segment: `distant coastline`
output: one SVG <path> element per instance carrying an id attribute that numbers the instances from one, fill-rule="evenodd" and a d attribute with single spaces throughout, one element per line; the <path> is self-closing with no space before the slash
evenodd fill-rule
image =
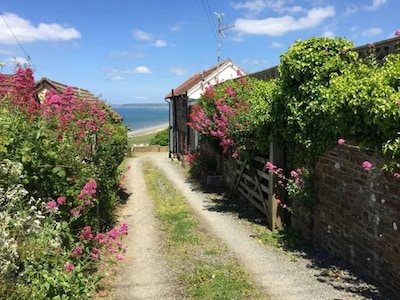
<path id="1" fill-rule="evenodd" d="M 168 123 L 148 128 L 144 128 L 140 130 L 132 131 L 128 131 L 128 136 L 137 136 L 150 134 L 159 132 L 169 127 L 169 124 Z"/>
<path id="2" fill-rule="evenodd" d="M 169 124 L 169 107 L 167 103 L 127 103 L 129 104 L 115 105 L 111 106 L 116 112 L 122 116 L 124 125 L 128 127 L 130 136 L 135 135 L 146 134 L 150 132 L 159 131 L 163 129 L 168 128 Z"/>

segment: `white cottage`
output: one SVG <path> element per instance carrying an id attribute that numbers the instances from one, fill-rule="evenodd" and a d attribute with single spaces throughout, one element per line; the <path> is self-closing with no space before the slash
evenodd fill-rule
<path id="1" fill-rule="evenodd" d="M 187 126 L 189 119 L 191 105 L 197 101 L 205 91 L 207 86 L 213 85 L 237 78 L 246 73 L 230 59 L 225 60 L 216 65 L 211 68 L 195 74 L 176 88 L 171 90 L 164 98 L 169 104 L 169 117 L 170 139 L 170 147 L 169 152 L 170 157 L 177 157 L 181 160 L 183 155 L 187 154 L 189 150 L 196 150 L 198 147 L 198 133 Z"/>

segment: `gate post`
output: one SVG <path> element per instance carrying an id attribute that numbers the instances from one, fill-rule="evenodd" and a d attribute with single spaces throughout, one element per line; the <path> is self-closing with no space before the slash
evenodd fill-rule
<path id="1" fill-rule="evenodd" d="M 282 220 L 280 214 L 278 214 L 278 209 L 277 198 L 276 193 L 280 186 L 277 183 L 277 179 L 273 173 L 269 173 L 269 178 L 268 183 L 269 187 L 268 200 L 268 207 L 270 208 L 268 211 L 268 219 L 270 220 L 269 224 L 270 230 L 278 229 L 282 229 Z M 269 152 L 269 161 L 276 166 L 283 167 L 284 163 L 284 154 L 282 149 L 277 145 L 271 142 Z"/>

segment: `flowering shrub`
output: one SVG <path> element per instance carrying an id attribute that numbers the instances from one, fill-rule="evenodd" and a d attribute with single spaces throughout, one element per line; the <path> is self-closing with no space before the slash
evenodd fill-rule
<path id="1" fill-rule="evenodd" d="M 262 153 L 268 146 L 269 138 L 265 131 L 269 125 L 270 115 L 270 104 L 276 86 L 274 81 L 268 82 L 261 81 L 253 78 L 242 78 L 244 77 L 214 86 L 209 86 L 197 104 L 193 106 L 188 125 L 199 132 L 203 138 L 209 138 L 217 140 L 222 153 L 228 153 L 235 158 L 242 152 L 250 155 L 256 148 L 258 153 Z"/>
<path id="2" fill-rule="evenodd" d="M 100 101 L 88 101 L 76 97 L 70 88 L 60 95 L 52 91 L 48 92 L 42 105 L 37 101 L 31 69 L 18 68 L 11 81 L 5 82 L 5 76 L 0 75 L 1 90 L 0 117 L 0 294 L 7 299 L 88 299 L 98 283 L 101 276 L 95 272 L 100 259 L 115 260 L 123 259 L 124 250 L 121 239 L 127 232 L 126 224 L 110 230 L 114 220 L 114 206 L 118 200 L 119 166 L 124 158 L 127 142 L 126 130 L 121 121 L 109 107 Z"/>
<path id="3" fill-rule="evenodd" d="M 7 298 L 21 298 L 44 299 L 60 296 L 74 299 L 81 298 L 89 298 L 100 278 L 99 274 L 94 273 L 97 264 L 103 254 L 105 259 L 122 260 L 125 250 L 122 243 L 122 237 L 128 234 L 128 229 L 126 223 L 105 233 L 95 233 L 90 226 L 83 227 L 77 237 L 69 225 L 80 217 L 72 214 L 68 220 L 61 218 L 61 207 L 67 205 L 65 197 L 59 197 L 55 200 L 44 203 L 29 197 L 27 191 L 23 189 L 21 182 L 24 178 L 20 162 L 15 164 L 7 160 L 1 165 L 0 176 L 2 185 L 0 189 L 0 200 L 3 210 L 0 214 L 0 280 L 0 293 Z M 96 193 L 95 182 L 87 182 L 79 195 L 89 201 Z M 6 178 L 8 182 L 8 186 L 2 186 Z M 87 207 L 92 203 L 86 202 Z"/>
<path id="4" fill-rule="evenodd" d="M 277 182 L 286 192 L 290 200 L 301 201 L 305 205 L 309 207 L 314 203 L 313 195 L 310 183 L 310 174 L 309 170 L 305 168 L 301 169 L 291 170 L 287 176 L 283 169 L 276 166 L 270 162 L 267 162 L 265 166 L 269 173 L 274 174 L 277 178 Z M 291 208 L 278 197 L 276 200 L 278 205 L 291 211 Z M 281 195 L 282 198 L 285 195 Z"/>

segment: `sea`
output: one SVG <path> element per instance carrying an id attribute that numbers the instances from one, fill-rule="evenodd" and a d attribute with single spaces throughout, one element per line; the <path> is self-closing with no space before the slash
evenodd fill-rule
<path id="1" fill-rule="evenodd" d="M 168 127 L 169 121 L 169 108 L 168 103 L 146 103 L 144 104 L 133 104 L 115 105 L 111 105 L 112 108 L 123 117 L 123 124 L 128 127 L 128 128 L 131 133 L 135 133 L 162 127 L 163 126 Z"/>

